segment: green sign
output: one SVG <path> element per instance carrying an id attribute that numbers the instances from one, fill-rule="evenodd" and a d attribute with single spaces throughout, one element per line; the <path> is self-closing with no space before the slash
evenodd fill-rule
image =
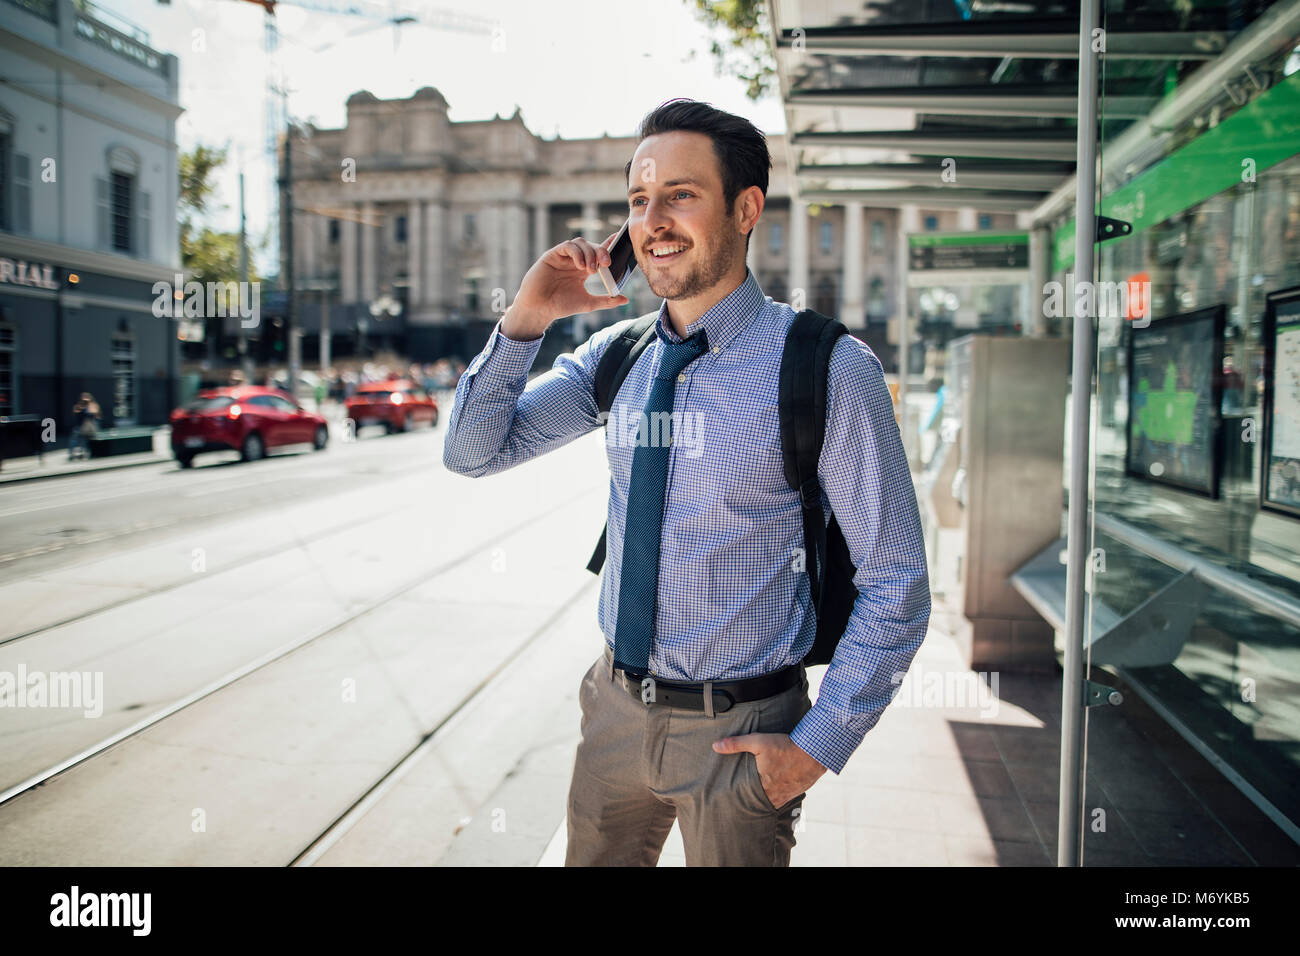
<path id="1" fill-rule="evenodd" d="M 1300 73 L 1294 73 L 1224 120 L 1102 200 L 1100 214 L 1132 223 L 1134 234 L 1157 224 L 1203 200 L 1237 184 L 1250 181 L 1266 169 L 1300 152 Z M 1064 272 L 1073 264 L 1075 247 L 1075 220 L 1070 220 L 1053 234 L 1053 271 Z M 1105 150 L 1103 145 L 1100 156 L 1105 164 Z"/>
<path id="2" fill-rule="evenodd" d="M 948 246 L 1001 245 L 1028 245 L 1028 232 L 1004 232 L 998 233 L 986 232 L 968 233 L 918 234 L 909 234 L 908 239 L 909 248 L 920 248 Z"/>

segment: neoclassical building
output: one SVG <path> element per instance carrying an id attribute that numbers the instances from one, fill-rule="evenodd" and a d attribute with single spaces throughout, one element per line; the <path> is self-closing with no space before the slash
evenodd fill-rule
<path id="1" fill-rule="evenodd" d="M 598 242 L 617 229 L 628 213 L 624 167 L 637 145 L 634 136 L 547 140 L 529 131 L 520 114 L 479 121 L 451 122 L 445 97 L 426 86 L 405 99 L 381 100 L 364 90 L 348 97 L 346 126 L 339 129 L 304 128 L 293 140 L 295 266 L 305 362 L 318 361 L 322 319 L 328 325 L 331 355 L 341 356 L 383 344 L 422 362 L 450 353 L 467 358 L 480 348 L 529 267 L 548 247 L 578 234 Z M 885 323 L 896 313 L 900 212 L 855 204 L 819 208 L 797 203 L 802 215 L 792 217 L 791 186 L 783 135 L 768 137 L 773 164 L 765 209 L 750 245 L 749 264 L 765 293 L 781 301 L 792 301 L 792 290 L 803 289 L 806 305 L 837 317 L 889 359 Z M 659 303 L 639 274 L 627 291 L 631 304 L 557 323 L 547 334 L 549 356 L 565 350 L 601 325 L 654 309 Z M 978 228 L 973 215 L 953 210 L 923 214 L 925 229 Z"/>

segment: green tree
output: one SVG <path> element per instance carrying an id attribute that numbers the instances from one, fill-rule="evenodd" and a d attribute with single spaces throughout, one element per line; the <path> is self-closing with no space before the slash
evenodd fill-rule
<path id="1" fill-rule="evenodd" d="M 179 160 L 179 222 L 182 265 L 197 281 L 236 281 L 240 280 L 238 233 L 217 231 L 205 224 L 204 220 L 213 211 L 214 173 L 226 162 L 227 150 L 200 145 L 190 151 L 182 153 Z M 258 281 L 250 248 L 249 281 Z"/>
<path id="2" fill-rule="evenodd" d="M 745 82 L 747 96 L 754 101 L 760 99 L 774 88 L 776 73 L 770 46 L 771 27 L 767 20 L 767 5 L 765 0 L 686 0 L 695 6 L 697 17 L 716 33 L 711 43 L 711 50 L 720 72 L 728 73 Z M 716 35 L 719 30 L 730 37 L 720 41 Z"/>
<path id="3" fill-rule="evenodd" d="M 215 230 L 205 221 L 214 210 L 214 174 L 226 161 L 227 149 L 210 147 L 200 144 L 179 156 L 179 192 L 178 211 L 182 267 L 192 279 L 202 282 L 240 281 L 239 233 Z M 202 351 L 210 362 L 216 360 L 216 349 L 222 330 L 223 319 L 209 315 L 205 322 L 205 344 Z M 253 244 L 249 241 L 249 281 L 259 281 L 253 258 Z M 198 349 L 186 352 L 190 357 L 198 358 Z"/>

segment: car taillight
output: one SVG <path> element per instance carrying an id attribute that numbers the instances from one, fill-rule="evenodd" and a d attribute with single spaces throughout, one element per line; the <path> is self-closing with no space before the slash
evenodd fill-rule
<path id="1" fill-rule="evenodd" d="M 400 392 L 393 392 L 390 397 L 393 404 L 401 404 L 404 400 L 404 395 Z"/>
<path id="2" fill-rule="evenodd" d="M 230 420 L 234 420 L 238 418 L 242 411 L 240 404 L 232 404 L 228 411 L 228 416 Z"/>

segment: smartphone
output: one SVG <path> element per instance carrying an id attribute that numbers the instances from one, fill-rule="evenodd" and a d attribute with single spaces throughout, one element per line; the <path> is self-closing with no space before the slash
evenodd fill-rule
<path id="1" fill-rule="evenodd" d="M 637 267 L 629 229 L 629 220 L 625 220 L 609 249 L 609 253 L 611 261 L 609 266 L 599 266 L 598 272 L 608 296 L 617 296 Z"/>

